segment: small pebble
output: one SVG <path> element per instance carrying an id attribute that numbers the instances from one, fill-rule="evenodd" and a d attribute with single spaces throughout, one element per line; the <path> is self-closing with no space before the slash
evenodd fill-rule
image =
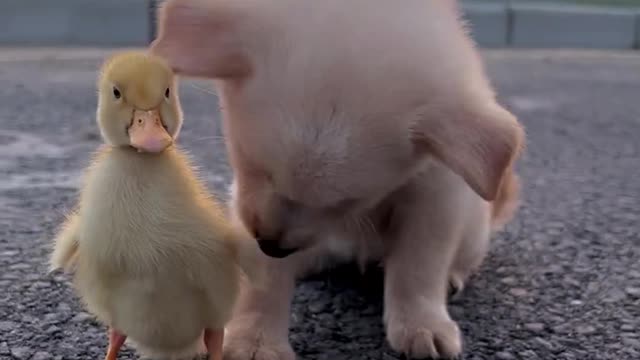
<path id="1" fill-rule="evenodd" d="M 40 319 L 37 318 L 29 315 L 22 315 L 22 322 L 25 323 L 40 323 Z"/>
<path id="2" fill-rule="evenodd" d="M 77 314 L 71 319 L 71 322 L 78 323 L 84 322 L 91 319 L 92 317 L 91 315 L 85 312 L 81 312 Z"/>
<path id="3" fill-rule="evenodd" d="M 593 326 L 589 325 L 581 325 L 577 327 L 576 330 L 579 334 L 591 334 L 595 332 L 596 330 Z"/>
<path id="4" fill-rule="evenodd" d="M 6 342 L 2 342 L 1 344 L 0 342 L 0 355 L 8 355 L 11 353 L 7 343 Z"/>
<path id="5" fill-rule="evenodd" d="M 630 324 L 624 324 L 621 326 L 621 330 L 626 332 L 630 332 L 634 330 L 634 326 Z"/>
<path id="6" fill-rule="evenodd" d="M 15 323 L 10 321 L 0 321 L 0 331 L 4 332 L 8 332 L 12 330 L 17 328 L 18 324 Z"/>
<path id="7" fill-rule="evenodd" d="M 515 357 L 512 353 L 502 351 L 495 354 L 497 359 L 502 360 L 511 360 L 515 359 Z"/>
<path id="8" fill-rule="evenodd" d="M 27 359 L 31 356 L 31 349 L 27 347 L 17 347 L 11 349 L 11 355 L 15 358 L 20 359 L 18 360 Z"/>
<path id="9" fill-rule="evenodd" d="M 522 297 L 527 295 L 527 291 L 526 289 L 518 288 L 514 288 L 509 291 L 513 296 L 520 297 Z"/>
<path id="10" fill-rule="evenodd" d="M 636 297 L 640 297 L 640 288 L 636 287 L 627 287 L 625 290 L 626 293 L 631 296 Z"/>
<path id="11" fill-rule="evenodd" d="M 561 334 L 565 334 L 570 332 L 570 328 L 568 324 L 564 323 L 553 327 L 553 331 L 556 333 Z"/>
<path id="12" fill-rule="evenodd" d="M 48 327 L 45 332 L 46 334 L 51 335 L 56 333 L 62 330 L 58 327 L 54 325 L 53 325 L 49 327 Z"/>
<path id="13" fill-rule="evenodd" d="M 33 360 L 49 360 L 53 358 L 53 356 L 49 353 L 41 351 L 39 351 L 30 359 Z"/>
<path id="14" fill-rule="evenodd" d="M 555 347 L 550 342 L 540 337 L 536 337 L 534 340 L 540 344 L 547 349 L 551 350 Z"/>
<path id="15" fill-rule="evenodd" d="M 618 302 L 622 300 L 626 297 L 625 293 L 619 290 L 613 290 L 608 295 L 603 301 L 606 303 L 614 303 Z"/>
<path id="16" fill-rule="evenodd" d="M 67 304 L 65 303 L 61 303 L 57 306 L 57 310 L 61 312 L 67 312 L 71 311 L 71 307 Z"/>
<path id="17" fill-rule="evenodd" d="M 40 281 L 36 281 L 32 286 L 37 289 L 45 289 L 50 287 L 50 285 L 48 282 Z"/>
<path id="18" fill-rule="evenodd" d="M 28 264 L 20 263 L 9 266 L 10 271 L 11 270 L 26 270 L 31 268 L 32 266 Z"/>
<path id="19" fill-rule="evenodd" d="M 526 350 L 519 353 L 521 359 L 537 359 L 539 358 L 535 352 L 531 350 Z"/>
<path id="20" fill-rule="evenodd" d="M 536 332 L 544 331 L 545 325 L 541 323 L 529 323 L 524 325 L 524 327 L 528 330 Z"/>
<path id="21" fill-rule="evenodd" d="M 640 350 L 640 340 L 631 338 L 626 338 L 626 337 L 621 341 L 627 346 L 636 349 Z"/>
<path id="22" fill-rule="evenodd" d="M 6 251 L 0 252 L 0 256 L 8 258 L 13 257 L 19 254 L 18 251 L 12 250 L 8 250 Z"/>
<path id="23" fill-rule="evenodd" d="M 326 304 L 322 302 L 315 302 L 308 306 L 309 311 L 313 313 L 319 313 L 323 311 L 326 307 Z"/>
<path id="24" fill-rule="evenodd" d="M 59 315 L 55 313 L 49 313 L 45 315 L 44 318 L 45 321 L 49 321 L 50 322 L 58 319 L 59 317 Z"/>

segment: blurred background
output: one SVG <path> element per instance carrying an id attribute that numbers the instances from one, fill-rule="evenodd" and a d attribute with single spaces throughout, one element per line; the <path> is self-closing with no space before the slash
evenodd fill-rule
<path id="1" fill-rule="evenodd" d="M 638 47 L 640 0 L 462 0 L 462 5 L 475 37 L 480 45 L 487 47 L 564 47 L 629 49 Z M 0 45 L 79 46 L 135 46 L 147 44 L 154 36 L 154 10 L 162 0 L 1 0 L 0 4 Z"/>
<path id="2" fill-rule="evenodd" d="M 479 46 L 501 102 L 516 114 L 527 130 L 528 146 L 518 168 L 524 183 L 522 205 L 514 221 L 495 237 L 489 257 L 459 299 L 451 301 L 450 312 L 464 333 L 465 360 L 640 360 L 640 134 L 640 0 L 580 0 L 530 1 L 462 0 L 464 15 Z M 105 56 L 122 47 L 144 48 L 154 37 L 156 0 L 0 0 L 0 360 L 102 359 L 106 343 L 105 329 L 83 310 L 65 275 L 46 273 L 52 235 L 76 201 L 81 175 L 101 141 L 95 122 L 97 71 Z M 348 266 L 300 282 L 293 304 L 290 339 L 300 359 L 337 360 L 393 360 L 402 358 L 387 347 L 382 324 L 382 283 L 380 271 L 375 269 L 362 278 L 353 267 Z M 192 155 L 210 189 L 224 199 L 231 176 L 225 153 L 216 96 L 209 81 L 185 79 L 179 88 L 186 120 L 179 141 Z M 137 359 L 128 346 L 119 359 Z"/>

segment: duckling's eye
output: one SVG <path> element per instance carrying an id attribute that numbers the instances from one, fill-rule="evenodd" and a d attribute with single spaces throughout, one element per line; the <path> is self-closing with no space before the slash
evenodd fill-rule
<path id="1" fill-rule="evenodd" d="M 168 87 L 165 91 L 165 98 L 169 98 L 170 94 L 170 90 Z"/>
<path id="2" fill-rule="evenodd" d="M 121 97 L 121 93 L 115 86 L 113 89 L 113 94 L 116 99 L 120 99 Z"/>

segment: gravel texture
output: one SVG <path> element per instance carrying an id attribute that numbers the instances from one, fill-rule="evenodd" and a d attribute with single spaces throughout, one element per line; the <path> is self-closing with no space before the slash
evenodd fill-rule
<path id="1" fill-rule="evenodd" d="M 630 54 L 578 52 L 487 51 L 488 68 L 504 103 L 519 116 L 528 129 L 529 147 L 519 167 L 525 183 L 523 205 L 516 219 L 494 241 L 491 254 L 462 296 L 451 304 L 451 314 L 459 322 L 465 339 L 465 360 L 493 359 L 640 360 L 640 92 L 640 57 Z M 104 328 L 82 309 L 66 277 L 59 273 L 47 274 L 46 262 L 52 236 L 77 197 L 78 176 L 100 141 L 94 123 L 96 70 L 103 55 L 100 51 L 0 50 L 0 359 L 100 359 L 107 343 Z M 381 319 L 382 281 L 377 269 L 362 277 L 350 265 L 301 282 L 294 301 L 291 340 L 301 359 L 400 359 L 385 344 Z M 206 82 L 184 82 L 181 93 L 187 121 L 180 142 L 193 154 L 212 190 L 222 193 L 229 179 L 215 99 Z M 127 347 L 120 359 L 135 359 L 135 353 Z"/>

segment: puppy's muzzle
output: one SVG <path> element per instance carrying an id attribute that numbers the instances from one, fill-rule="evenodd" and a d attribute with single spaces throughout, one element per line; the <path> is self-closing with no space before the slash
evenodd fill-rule
<path id="1" fill-rule="evenodd" d="M 267 239 L 261 238 L 257 238 L 256 240 L 262 252 L 266 255 L 270 257 L 277 258 L 284 258 L 298 251 L 298 249 L 294 248 L 284 248 L 280 246 L 277 240 Z"/>

